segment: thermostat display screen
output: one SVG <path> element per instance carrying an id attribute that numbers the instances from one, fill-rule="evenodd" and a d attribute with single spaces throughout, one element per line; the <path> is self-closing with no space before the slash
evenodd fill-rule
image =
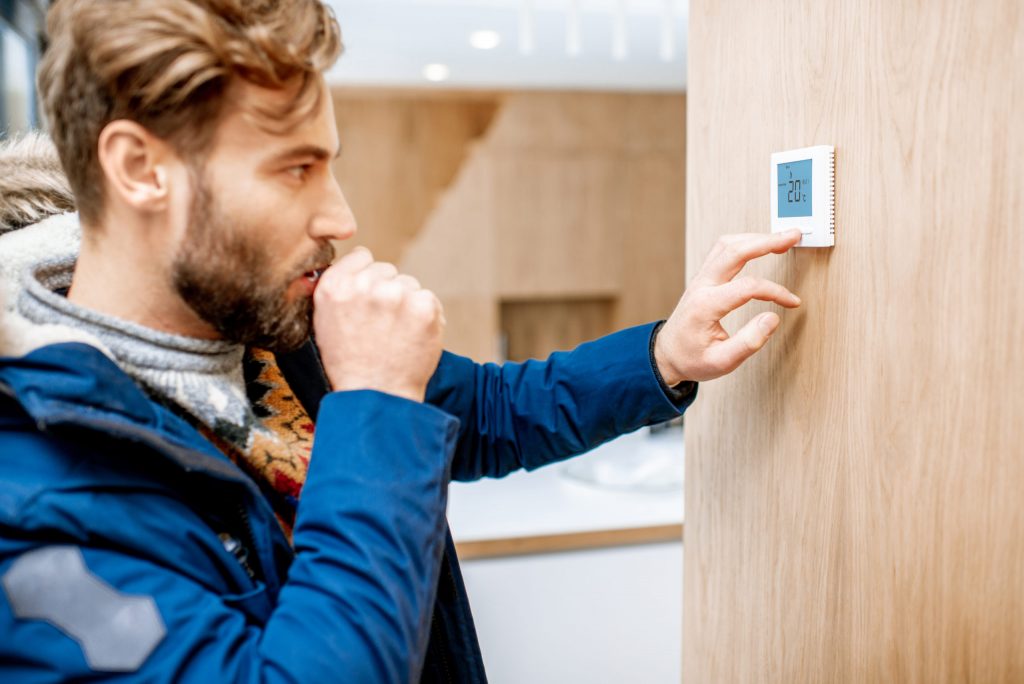
<path id="1" fill-rule="evenodd" d="M 806 159 L 797 161 L 781 163 L 777 165 L 778 174 L 777 178 L 778 196 L 778 214 L 780 218 L 801 217 L 812 217 L 812 159 Z"/>

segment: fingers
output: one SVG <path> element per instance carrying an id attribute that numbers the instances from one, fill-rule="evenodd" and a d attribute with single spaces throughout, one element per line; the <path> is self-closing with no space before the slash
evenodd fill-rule
<path id="1" fill-rule="evenodd" d="M 361 246 L 355 248 L 349 253 L 337 260 L 329 269 L 340 275 L 354 275 L 368 266 L 373 263 L 373 256 L 369 249 Z"/>
<path id="2" fill-rule="evenodd" d="M 406 304 L 412 313 L 425 319 L 435 319 L 440 320 L 443 316 L 443 310 L 437 297 L 430 290 L 419 290 L 410 294 Z"/>
<path id="3" fill-rule="evenodd" d="M 764 346 L 772 335 L 778 328 L 781 321 L 778 315 L 772 312 L 768 312 L 758 316 L 749 322 L 734 335 L 728 339 L 713 345 L 708 351 L 708 362 L 718 370 L 720 374 L 730 373 Z"/>
<path id="4" fill-rule="evenodd" d="M 752 300 L 772 302 L 788 308 L 795 308 L 801 305 L 800 298 L 783 286 L 772 281 L 760 278 L 746 276 L 709 289 L 708 297 L 715 316 L 721 318 Z"/>
<path id="5" fill-rule="evenodd" d="M 337 298 L 353 297 L 360 293 L 372 293 L 385 301 L 399 301 L 404 294 L 418 291 L 422 289 L 418 280 L 411 276 L 399 273 L 397 267 L 390 263 L 374 261 L 372 253 L 367 248 L 359 246 L 340 259 L 327 269 L 322 276 L 317 292 L 325 296 L 332 291 Z"/>
<path id="6" fill-rule="evenodd" d="M 765 345 L 781 323 L 778 313 L 770 312 L 757 316 L 730 338 L 720 322 L 723 317 L 754 299 L 770 302 L 789 308 L 801 306 L 801 299 L 785 287 L 772 281 L 751 276 L 734 279 L 749 261 L 772 253 L 781 254 L 796 245 L 802 237 L 799 229 L 777 234 L 748 234 L 724 236 L 714 246 L 697 275 L 690 284 L 659 336 L 659 341 L 671 335 L 672 343 L 655 347 L 655 355 L 660 351 L 666 367 L 672 369 L 678 377 L 700 381 L 713 379 L 731 372 Z"/>
<path id="7" fill-rule="evenodd" d="M 384 262 L 373 262 L 354 275 L 354 284 L 357 289 L 365 291 L 382 282 L 394 280 L 398 274 L 397 268 L 392 264 Z"/>
<path id="8" fill-rule="evenodd" d="M 422 289 L 420 282 L 415 277 L 405 274 L 401 274 L 396 277 L 396 280 L 409 290 L 417 290 Z"/>
<path id="9" fill-rule="evenodd" d="M 781 254 L 793 247 L 801 238 L 801 232 L 797 229 L 782 233 L 725 235 L 721 238 L 712 249 L 697 276 L 713 284 L 726 283 L 736 276 L 749 261 L 772 253 Z"/>

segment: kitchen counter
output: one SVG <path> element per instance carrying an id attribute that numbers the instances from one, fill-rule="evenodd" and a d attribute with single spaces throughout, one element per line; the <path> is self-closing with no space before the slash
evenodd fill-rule
<path id="1" fill-rule="evenodd" d="M 501 479 L 487 479 L 470 483 L 452 483 L 449 493 L 448 517 L 460 557 L 467 559 L 681 540 L 684 504 L 682 487 L 684 451 L 682 429 L 672 428 L 653 433 L 647 428 L 619 438 L 577 457 L 529 472 L 519 471 Z"/>

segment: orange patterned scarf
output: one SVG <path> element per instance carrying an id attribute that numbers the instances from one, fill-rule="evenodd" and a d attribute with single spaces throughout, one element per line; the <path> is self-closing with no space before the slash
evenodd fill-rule
<path id="1" fill-rule="evenodd" d="M 298 501 L 305 481 L 313 445 L 314 425 L 307 412 L 291 390 L 271 352 L 249 348 L 244 359 L 247 392 L 253 411 L 266 431 L 254 432 L 249 450 L 242 450 L 220 437 L 207 428 L 201 430 L 207 438 L 258 483 L 270 502 L 284 531 L 290 541 Z"/>

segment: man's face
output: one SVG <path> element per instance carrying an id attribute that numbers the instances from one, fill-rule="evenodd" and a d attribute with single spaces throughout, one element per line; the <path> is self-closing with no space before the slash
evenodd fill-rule
<path id="1" fill-rule="evenodd" d="M 228 340 L 284 352 L 297 348 L 309 337 L 312 317 L 312 295 L 320 272 L 333 261 L 334 251 L 329 240 L 345 240 L 355 233 L 355 221 L 332 173 L 330 164 L 340 149 L 330 94 L 324 90 L 318 111 L 283 135 L 267 132 L 235 106 L 225 113 L 203 168 L 193 172 L 193 188 L 184 237 L 171 266 L 174 286 L 187 305 Z M 240 84 L 236 102 L 274 104 L 291 95 Z"/>

